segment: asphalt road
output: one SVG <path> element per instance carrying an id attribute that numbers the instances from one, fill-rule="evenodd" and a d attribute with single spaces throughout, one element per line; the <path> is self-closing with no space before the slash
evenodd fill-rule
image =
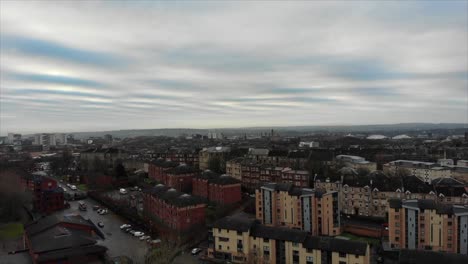
<path id="1" fill-rule="evenodd" d="M 130 257 L 136 263 L 142 263 L 148 247 L 146 243 L 131 235 L 120 230 L 120 226 L 125 223 L 125 219 L 124 219 L 110 211 L 105 215 L 100 215 L 91 208 L 95 205 L 101 205 L 90 198 L 83 200 L 88 206 L 88 211 L 80 211 L 78 208 L 78 201 L 70 201 L 70 208 L 55 214 L 61 216 L 69 214 L 80 214 L 86 219 L 90 219 L 96 224 L 101 221 L 105 226 L 101 229 L 105 235 L 105 240 L 99 239 L 98 244 L 108 247 L 108 254 L 111 258 L 124 255 Z"/>

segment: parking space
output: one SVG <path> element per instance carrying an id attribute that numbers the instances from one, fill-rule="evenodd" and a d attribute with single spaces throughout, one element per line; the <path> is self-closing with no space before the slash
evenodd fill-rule
<path id="1" fill-rule="evenodd" d="M 70 201 L 70 208 L 55 214 L 61 216 L 69 214 L 80 214 L 86 219 L 90 219 L 97 225 L 100 221 L 105 225 L 101 229 L 105 236 L 104 240 L 99 239 L 98 244 L 108 247 L 108 254 L 110 257 L 123 256 L 121 255 L 127 256 L 134 260 L 137 263 L 142 263 L 148 247 L 146 241 L 140 241 L 138 238 L 131 235 L 120 230 L 120 226 L 127 223 L 124 219 L 110 211 L 107 214 L 103 215 L 98 214 L 93 208 L 94 205 L 100 206 L 100 204 L 91 199 L 88 198 L 82 201 L 86 203 L 88 208 L 87 211 L 80 211 L 78 208 L 78 201 Z"/>

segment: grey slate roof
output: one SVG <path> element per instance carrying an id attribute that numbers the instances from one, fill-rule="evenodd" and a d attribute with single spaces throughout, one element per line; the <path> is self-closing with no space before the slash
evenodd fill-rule
<path id="1" fill-rule="evenodd" d="M 366 254 L 367 247 L 367 243 L 347 240 L 329 237 L 309 236 L 304 243 L 304 247 L 310 249 L 317 249 L 329 251 L 339 252 L 349 254 L 361 255 L 361 256 Z"/>
<path id="2" fill-rule="evenodd" d="M 279 227 L 271 227 L 258 224 L 260 225 L 256 225 L 252 228 L 251 235 L 255 237 L 265 238 L 277 240 L 290 241 L 297 243 L 303 243 L 306 239 L 308 235 L 306 231 L 301 231 L 301 230 Z"/>
<path id="3" fill-rule="evenodd" d="M 250 230 L 254 225 L 257 221 L 255 219 L 246 215 L 242 213 L 234 215 L 225 217 L 221 219 L 220 219 L 213 224 L 213 228 L 218 228 L 222 229 L 235 230 L 241 232 L 246 232 Z"/>
<path id="4" fill-rule="evenodd" d="M 437 264 L 441 263 L 448 264 L 455 264 L 468 263 L 468 257 L 467 255 L 447 253 L 438 252 L 432 251 L 414 250 L 402 249 L 399 254 L 399 264 Z"/>
<path id="5" fill-rule="evenodd" d="M 202 198 L 190 195 L 176 190 L 161 184 L 153 188 L 144 190 L 144 192 L 152 195 L 153 196 L 165 201 L 167 203 L 173 205 L 177 207 L 184 207 L 197 205 L 202 204 L 206 204 Z"/>

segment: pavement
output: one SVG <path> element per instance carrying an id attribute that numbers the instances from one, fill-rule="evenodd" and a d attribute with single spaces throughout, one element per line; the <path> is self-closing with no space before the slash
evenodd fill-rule
<path id="1" fill-rule="evenodd" d="M 80 201 L 87 203 L 88 211 L 80 211 L 78 208 L 78 201 L 70 201 L 70 208 L 66 209 L 66 210 L 55 213 L 55 215 L 60 216 L 71 214 L 81 214 L 85 219 L 89 219 L 97 225 L 98 222 L 102 222 L 105 226 L 101 229 L 105 236 L 104 240 L 98 238 L 98 244 L 108 247 L 108 254 L 111 258 L 124 255 L 129 257 L 136 263 L 144 263 L 144 257 L 147 252 L 148 247 L 146 242 L 141 241 L 137 238 L 120 230 L 120 226 L 126 223 L 125 219 L 110 211 L 105 215 L 100 215 L 92 209 L 94 205 L 102 206 L 97 202 L 89 198 Z"/>

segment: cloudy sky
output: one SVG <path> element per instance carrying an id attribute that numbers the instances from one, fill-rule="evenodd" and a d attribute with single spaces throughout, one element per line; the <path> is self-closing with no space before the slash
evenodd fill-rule
<path id="1" fill-rule="evenodd" d="M 77 2 L 1 1 L 0 30 L 1 101 L 0 132 L 82 131 L 120 129 L 183 127 L 203 128 L 283 125 L 372 124 L 410 122 L 466 122 L 467 115 L 468 57 L 468 1 L 413 1 L 343 2 L 307 1 L 299 2 L 259 1 L 255 2 L 227 1 L 146 2 L 114 1 L 97 2 L 85 1 Z"/>

